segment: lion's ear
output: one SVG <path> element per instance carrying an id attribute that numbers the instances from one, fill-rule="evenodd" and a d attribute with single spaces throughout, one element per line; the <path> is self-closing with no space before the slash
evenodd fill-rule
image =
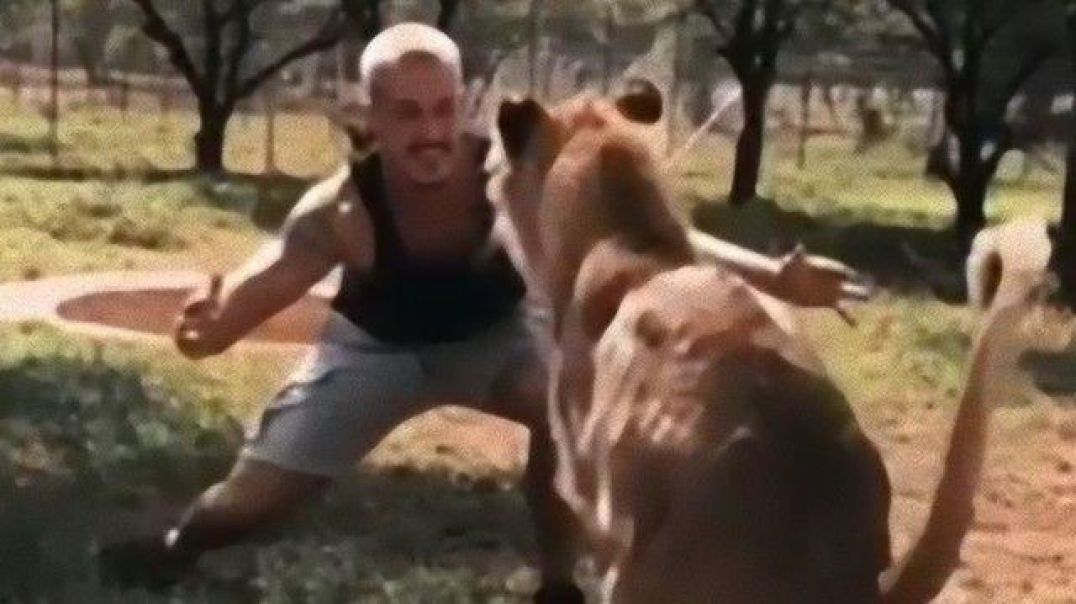
<path id="1" fill-rule="evenodd" d="M 661 93 L 653 83 L 644 79 L 632 79 L 626 86 L 625 90 L 615 102 L 616 107 L 624 117 L 632 121 L 644 124 L 654 124 L 662 117 L 663 109 L 663 103 Z"/>
<path id="2" fill-rule="evenodd" d="M 511 99 L 502 101 L 498 111 L 497 125 L 507 158 L 513 161 L 520 159 L 530 143 L 551 121 L 549 114 L 539 103 L 532 99 L 527 98 L 521 100 Z"/>

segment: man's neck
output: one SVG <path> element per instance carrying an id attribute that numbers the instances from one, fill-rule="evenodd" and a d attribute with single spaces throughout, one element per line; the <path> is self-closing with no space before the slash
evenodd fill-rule
<path id="1" fill-rule="evenodd" d="M 461 153 L 452 159 L 452 169 L 447 177 L 440 181 L 427 183 L 416 182 L 400 171 L 385 163 L 382 164 L 382 173 L 385 184 L 385 191 L 394 202 L 405 200 L 419 202 L 441 198 L 453 192 L 461 180 L 462 164 Z"/>
<path id="2" fill-rule="evenodd" d="M 387 194 L 394 204 L 404 203 L 424 205 L 428 202 L 432 203 L 443 201 L 446 195 L 456 195 L 459 191 L 461 186 L 466 180 L 466 145 L 461 145 L 452 161 L 452 168 L 448 176 L 440 181 L 428 183 L 416 182 L 386 162 L 382 162 L 382 170 Z"/>

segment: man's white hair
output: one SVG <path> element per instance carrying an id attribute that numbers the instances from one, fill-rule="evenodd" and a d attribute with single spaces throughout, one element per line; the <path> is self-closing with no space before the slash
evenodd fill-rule
<path id="1" fill-rule="evenodd" d="M 402 57 L 415 53 L 430 55 L 453 71 L 462 91 L 462 68 L 459 48 L 451 38 L 438 29 L 422 23 L 407 22 L 390 26 L 378 34 L 366 45 L 360 60 L 360 97 L 363 104 L 369 104 L 372 82 L 378 70 L 398 63 Z"/>

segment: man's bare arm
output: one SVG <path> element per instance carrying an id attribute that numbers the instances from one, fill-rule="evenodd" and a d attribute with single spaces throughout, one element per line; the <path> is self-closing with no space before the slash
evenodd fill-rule
<path id="1" fill-rule="evenodd" d="M 737 273 L 754 286 L 774 296 L 798 305 L 809 306 L 830 306 L 839 308 L 842 301 L 868 299 L 871 294 L 870 288 L 856 282 L 860 277 L 848 267 L 836 261 L 816 256 L 808 256 L 800 250 L 782 258 L 771 258 L 721 240 L 696 229 L 689 229 L 689 240 L 697 255 L 704 260 L 716 263 Z"/>
<path id="2" fill-rule="evenodd" d="M 181 352 L 194 359 L 223 352 L 262 323 L 301 298 L 336 266 L 339 260 L 334 243 L 329 213 L 333 209 L 322 202 L 326 192 L 315 187 L 301 200 L 282 228 L 280 236 L 265 244 L 244 264 L 224 277 L 218 300 L 213 301 L 211 311 L 187 314 L 181 321 L 181 328 L 195 326 L 200 340 L 196 345 L 179 341 Z"/>

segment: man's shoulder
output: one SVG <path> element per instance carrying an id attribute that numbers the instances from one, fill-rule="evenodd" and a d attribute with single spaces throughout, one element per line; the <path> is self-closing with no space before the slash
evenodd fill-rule
<path id="1" fill-rule="evenodd" d="M 291 210 L 284 224 L 285 230 L 299 222 L 307 222 L 311 220 L 318 220 L 331 214 L 338 206 L 342 202 L 354 200 L 355 196 L 354 188 L 351 184 L 351 170 L 349 165 L 345 164 L 331 175 L 313 184 L 303 195 Z"/>
<path id="2" fill-rule="evenodd" d="M 345 203 L 361 209 L 361 204 L 356 203 L 359 197 L 352 183 L 350 166 L 345 164 L 332 174 L 312 185 L 291 210 L 280 229 L 279 236 L 283 240 L 300 246 L 308 252 L 316 252 L 336 258 L 339 252 L 335 229 L 336 217 Z"/>

